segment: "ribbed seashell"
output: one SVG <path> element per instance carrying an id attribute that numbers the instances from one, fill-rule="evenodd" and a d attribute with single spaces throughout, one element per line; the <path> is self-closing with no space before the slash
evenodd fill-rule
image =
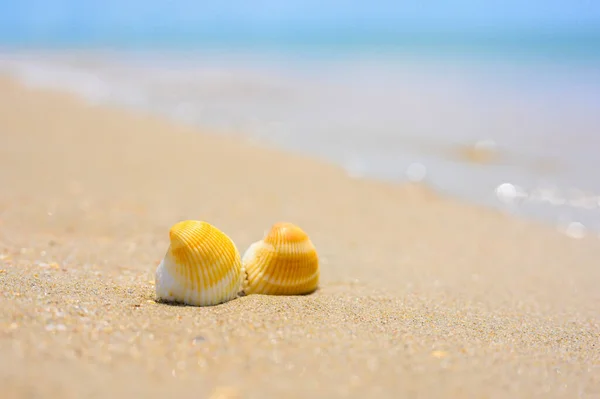
<path id="1" fill-rule="evenodd" d="M 273 225 L 270 230 L 263 239 L 252 244 L 243 255 L 242 262 L 246 272 L 246 280 L 244 284 L 244 294 L 297 295 L 310 293 L 317 289 L 320 274 L 318 254 L 313 244 L 306 233 L 301 228 L 291 223 L 281 222 Z"/>
<path id="2" fill-rule="evenodd" d="M 241 290 L 245 275 L 241 263 L 241 257 L 234 243 L 227 235 L 207 222 L 201 221 L 188 220 L 177 223 L 170 230 L 170 245 L 165 256 L 157 268 L 155 278 L 155 284 L 157 299 L 170 302 L 175 302 L 198 306 L 214 305 L 234 299 Z"/>

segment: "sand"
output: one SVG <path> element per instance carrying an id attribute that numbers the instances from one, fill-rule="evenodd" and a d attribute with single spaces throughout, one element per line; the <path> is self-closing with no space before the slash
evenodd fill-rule
<path id="1" fill-rule="evenodd" d="M 595 235 L 575 240 L 547 226 L 453 200 L 420 185 L 397 185 L 350 178 L 341 169 L 323 162 L 258 146 L 232 136 L 212 135 L 150 116 L 87 104 L 62 93 L 28 89 L 8 79 L 0 80 L 0 388 L 2 398 L 160 397 L 182 395 L 201 398 L 402 397 L 459 398 L 600 398 L 600 241 Z M 322 258 L 320 289 L 312 295 L 291 297 L 250 295 L 213 307 L 198 308 L 157 303 L 154 299 L 154 270 L 168 247 L 168 227 L 182 219 L 203 219 L 226 231 L 242 252 L 277 220 L 294 221 L 309 233 Z"/>

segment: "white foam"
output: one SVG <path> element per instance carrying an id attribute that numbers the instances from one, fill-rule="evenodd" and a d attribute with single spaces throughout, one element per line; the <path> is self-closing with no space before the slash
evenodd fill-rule
<path id="1" fill-rule="evenodd" d="M 408 178 L 412 181 L 415 182 L 419 182 L 424 180 L 427 174 L 427 170 L 426 166 L 420 163 L 414 162 L 416 163 L 411 163 L 407 169 L 406 173 Z"/>
<path id="2" fill-rule="evenodd" d="M 585 226 L 582 223 L 578 222 L 570 222 L 565 231 L 565 234 L 570 237 L 576 239 L 581 239 L 585 237 L 587 230 Z"/>

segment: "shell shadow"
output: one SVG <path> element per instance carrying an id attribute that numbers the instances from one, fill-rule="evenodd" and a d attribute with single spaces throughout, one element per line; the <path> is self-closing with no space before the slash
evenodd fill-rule
<path id="1" fill-rule="evenodd" d="M 274 294 L 247 294 L 240 292 L 236 298 L 216 304 L 210 305 L 199 306 L 186 304 L 182 302 L 166 300 L 167 299 L 151 299 L 157 304 L 175 307 L 198 307 L 207 308 L 220 306 L 232 301 L 251 296 L 279 297 L 281 298 L 292 297 L 307 297 L 315 294 L 321 291 L 321 287 L 317 287 L 312 291 L 300 294 L 280 294 L 282 295 Z"/>
<path id="2" fill-rule="evenodd" d="M 161 299 L 154 299 L 154 302 L 158 304 L 163 305 L 174 307 L 180 307 L 201 308 L 208 308 L 215 307 L 226 304 L 227 303 L 231 301 L 227 301 L 215 304 L 209 305 L 202 305 L 202 306 L 187 304 L 182 302 L 172 301 Z M 233 300 L 234 300 L 238 298 L 234 298 Z"/>

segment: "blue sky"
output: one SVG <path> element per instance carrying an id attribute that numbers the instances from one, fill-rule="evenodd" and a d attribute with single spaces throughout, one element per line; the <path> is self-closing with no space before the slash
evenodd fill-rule
<path id="1" fill-rule="evenodd" d="M 314 21 L 325 22 L 349 20 L 375 21 L 387 20 L 425 25 L 438 23 L 475 25 L 480 24 L 524 24 L 528 25 L 589 23 L 600 22 L 600 0 L 513 0 L 495 1 L 459 0 L 415 0 L 411 2 L 399 0 L 360 1 L 354 0 L 303 0 L 221 0 L 209 1 L 175 0 L 171 1 L 139 0 L 0 0 L 0 21 L 20 26 L 35 24 L 73 23 L 76 19 L 99 22 L 103 21 L 117 23 L 138 23 L 142 20 L 162 19 L 174 21 L 191 22 L 210 20 L 235 21 L 252 21 L 260 23 L 283 21 Z"/>
<path id="2" fill-rule="evenodd" d="M 258 29 L 294 27 L 333 27 L 337 26 L 368 27 L 390 27 L 394 29 L 445 30 L 475 30 L 524 28 L 531 29 L 594 28 L 600 30 L 600 0 L 515 0 L 493 1 L 461 0 L 416 0 L 410 1 L 394 0 L 364 1 L 350 0 L 254 0 L 205 1 L 179 0 L 165 1 L 139 0 L 0 0 L 0 37 L 39 36 L 56 32 L 100 32 L 121 31 L 142 32 L 158 28 L 169 29 L 200 29 L 204 27 L 215 26 L 221 29 L 238 29 L 243 26 Z"/>

